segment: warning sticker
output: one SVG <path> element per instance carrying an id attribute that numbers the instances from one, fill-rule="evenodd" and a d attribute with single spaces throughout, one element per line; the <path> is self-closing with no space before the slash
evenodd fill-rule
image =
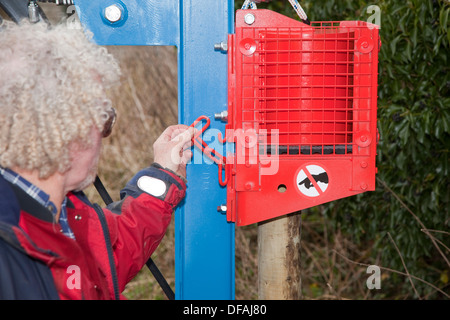
<path id="1" fill-rule="evenodd" d="M 306 167 L 300 170 L 297 176 L 296 182 L 299 189 L 301 193 L 309 197 L 316 197 L 321 195 L 327 190 L 329 181 L 328 175 L 326 171 L 321 167 L 317 165 L 307 165 Z"/>

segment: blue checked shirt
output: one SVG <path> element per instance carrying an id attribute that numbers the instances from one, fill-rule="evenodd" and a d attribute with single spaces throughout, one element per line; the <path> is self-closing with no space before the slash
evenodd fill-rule
<path id="1" fill-rule="evenodd" d="M 50 199 L 49 195 L 36 186 L 31 183 L 22 177 L 18 174 L 11 170 L 0 167 L 0 173 L 4 179 L 20 188 L 25 192 L 31 197 L 37 201 L 49 210 L 50 210 L 54 217 L 56 217 L 57 209 L 53 202 Z M 70 238 L 75 239 L 75 236 L 70 227 L 68 223 L 67 214 L 67 209 L 66 204 L 67 202 L 67 198 L 65 198 L 62 204 L 60 217 L 58 221 L 62 229 L 62 233 Z"/>

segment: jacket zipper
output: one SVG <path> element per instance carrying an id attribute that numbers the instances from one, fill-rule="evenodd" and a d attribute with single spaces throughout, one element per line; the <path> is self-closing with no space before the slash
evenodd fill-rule
<path id="1" fill-rule="evenodd" d="M 94 208 L 99 218 L 102 228 L 104 234 L 110 267 L 114 292 L 114 296 L 116 300 L 120 300 L 117 271 L 114 260 L 113 250 L 112 247 L 110 235 L 105 216 L 102 208 L 97 204 L 93 204 Z"/>

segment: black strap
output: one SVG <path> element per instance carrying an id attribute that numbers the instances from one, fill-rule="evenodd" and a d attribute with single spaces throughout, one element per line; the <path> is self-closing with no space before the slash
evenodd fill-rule
<path id="1" fill-rule="evenodd" d="M 118 300 L 120 299 L 117 271 L 114 260 L 113 249 L 110 235 L 105 215 L 102 208 L 98 204 L 94 204 L 94 208 L 99 218 L 103 232 L 108 256 L 108 259 L 110 266 L 115 299 Z"/>
<path id="2" fill-rule="evenodd" d="M 151 258 L 149 258 L 149 259 L 146 263 L 147 266 L 157 281 L 169 300 L 175 300 L 175 294 L 170 286 L 160 271 L 157 266 Z"/>
<path id="3" fill-rule="evenodd" d="M 105 203 L 107 205 L 111 204 L 113 201 L 103 184 L 98 175 L 96 178 L 94 182 L 94 185 L 101 197 Z"/>
<path id="4" fill-rule="evenodd" d="M 170 286 L 156 265 L 150 257 L 149 260 L 145 263 L 157 281 L 169 300 L 175 300 L 175 294 Z M 103 184 L 98 176 L 97 176 L 94 182 L 95 187 L 99 193 L 106 205 L 108 205 L 113 202 L 112 198 L 111 198 Z"/>

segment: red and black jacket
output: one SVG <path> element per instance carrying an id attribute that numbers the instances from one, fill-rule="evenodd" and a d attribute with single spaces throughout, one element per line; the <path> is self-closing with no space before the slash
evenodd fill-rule
<path id="1" fill-rule="evenodd" d="M 38 203 L 19 188 L 9 183 L 0 176 L 0 299 L 120 299 L 124 298 L 121 294 L 127 284 L 140 270 L 161 241 L 170 222 L 174 207 L 185 197 L 186 183 L 173 173 L 158 166 L 153 166 L 139 172 L 126 186 L 121 193 L 121 201 L 112 204 L 104 209 L 90 203 L 82 192 L 68 194 L 67 209 L 69 224 L 75 235 L 76 241 L 61 233 L 59 225 L 53 221 L 53 216 L 50 211 Z M 164 181 L 166 188 L 165 193 L 156 197 L 144 192 L 137 187 L 137 180 L 144 175 Z"/>

